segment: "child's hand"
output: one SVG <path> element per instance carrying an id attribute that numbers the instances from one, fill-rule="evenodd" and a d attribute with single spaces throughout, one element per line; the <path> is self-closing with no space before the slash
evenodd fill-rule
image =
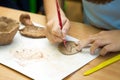
<path id="1" fill-rule="evenodd" d="M 63 26 L 62 31 L 60 28 L 59 23 L 57 15 L 56 17 L 51 19 L 51 20 L 48 21 L 47 26 L 45 30 L 46 30 L 46 36 L 51 43 L 57 43 L 62 42 L 66 35 L 69 30 L 70 26 L 70 23 L 68 19 L 64 16 L 60 17 L 62 18 L 62 22 Z"/>
<path id="2" fill-rule="evenodd" d="M 102 48 L 100 52 L 101 55 L 104 55 L 110 52 L 113 52 L 120 51 L 120 30 L 112 30 L 110 31 L 103 31 L 99 33 L 92 36 L 91 37 L 90 41 L 93 42 L 93 43 L 91 47 L 91 53 L 94 54 L 95 50 L 100 47 Z"/>
<path id="3" fill-rule="evenodd" d="M 109 31 L 102 31 L 99 33 L 91 36 L 86 40 L 82 41 L 81 44 L 80 43 L 78 49 L 80 50 L 84 47 L 91 43 L 92 43 L 91 48 L 90 47 L 91 54 L 95 54 L 94 53 L 97 48 L 101 48 L 100 53 L 100 55 L 104 55 L 103 56 L 108 53 L 111 52 L 115 52 L 120 51 L 120 30 L 113 30 Z"/>

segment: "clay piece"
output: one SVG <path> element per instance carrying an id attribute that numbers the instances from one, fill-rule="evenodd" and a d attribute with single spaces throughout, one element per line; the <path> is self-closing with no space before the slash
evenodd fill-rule
<path id="1" fill-rule="evenodd" d="M 62 53 L 66 55 L 70 55 L 80 52 L 77 50 L 77 46 L 79 46 L 73 41 L 66 41 L 66 47 L 63 42 L 58 45 L 58 50 Z"/>
<path id="2" fill-rule="evenodd" d="M 15 35 L 18 30 L 19 26 L 19 23 L 17 21 L 10 18 L 9 18 L 2 16 L 0 18 L 0 45 L 5 45 L 11 43 Z"/>
<path id="3" fill-rule="evenodd" d="M 26 26 L 24 28 L 19 30 L 21 35 L 32 38 L 45 38 L 46 37 L 45 34 L 45 29 L 42 27 L 35 26 L 32 22 L 29 14 L 21 14 L 19 19 L 22 24 Z"/>

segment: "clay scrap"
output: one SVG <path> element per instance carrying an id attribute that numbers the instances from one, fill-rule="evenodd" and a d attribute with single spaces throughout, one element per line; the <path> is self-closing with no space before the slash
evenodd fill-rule
<path id="1" fill-rule="evenodd" d="M 45 34 L 45 29 L 42 27 L 35 26 L 32 22 L 29 14 L 21 14 L 19 19 L 22 24 L 26 26 L 24 28 L 19 30 L 21 35 L 32 38 L 45 38 L 46 37 Z"/>

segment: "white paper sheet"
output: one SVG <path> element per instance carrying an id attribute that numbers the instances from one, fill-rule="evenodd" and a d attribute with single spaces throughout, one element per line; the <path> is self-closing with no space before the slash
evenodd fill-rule
<path id="1" fill-rule="evenodd" d="M 94 55 L 91 55 L 89 49 L 90 48 L 87 48 L 83 49 L 83 51 L 73 55 L 65 55 L 59 52 L 57 48 L 57 45 L 53 45 L 49 43 L 49 42 L 46 38 L 38 39 L 34 39 L 21 36 L 18 31 L 18 33 L 15 36 L 14 40 L 13 41 L 10 45 L 0 46 L 0 63 L 1 63 L 14 69 L 36 80 L 61 80 L 70 74 L 83 66 L 89 62 L 94 59 L 98 56 L 98 54 Z M 73 40 L 75 41 L 78 40 L 72 37 L 68 36 L 67 36 L 68 41 L 69 40 Z M 98 53 L 98 52 L 99 51 L 95 52 Z"/>

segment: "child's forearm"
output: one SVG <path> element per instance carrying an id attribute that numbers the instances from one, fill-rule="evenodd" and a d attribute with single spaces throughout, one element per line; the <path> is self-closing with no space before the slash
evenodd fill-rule
<path id="1" fill-rule="evenodd" d="M 47 19 L 48 20 L 49 20 L 53 18 L 57 18 L 57 11 L 56 4 L 56 0 L 44 0 L 44 6 Z M 60 13 L 61 11 L 61 16 L 64 16 L 64 14 L 62 10 L 60 9 L 61 10 Z"/>

